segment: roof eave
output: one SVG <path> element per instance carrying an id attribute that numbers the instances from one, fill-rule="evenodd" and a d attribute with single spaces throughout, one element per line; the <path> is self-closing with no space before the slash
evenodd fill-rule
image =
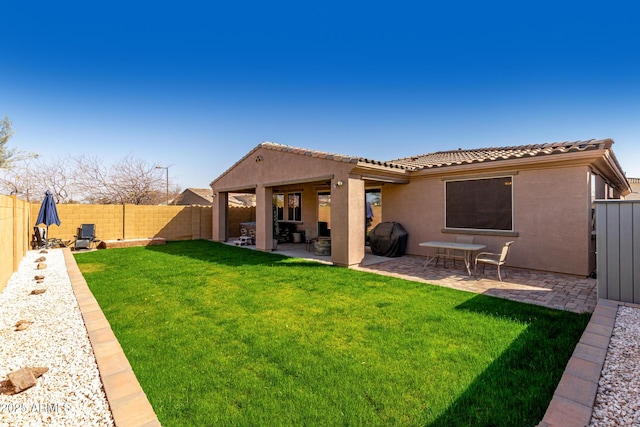
<path id="1" fill-rule="evenodd" d="M 607 156 L 608 150 L 596 149 L 558 154 L 540 155 L 536 156 L 489 160 L 459 164 L 441 165 L 430 167 L 425 167 L 411 174 L 415 176 L 435 175 L 450 174 L 453 168 L 457 172 L 470 172 L 491 169 L 500 169 L 504 170 L 525 168 L 529 169 L 555 167 L 562 165 L 571 166 L 594 164 L 597 160 Z M 612 164 L 609 168 L 615 173 L 616 169 Z"/>

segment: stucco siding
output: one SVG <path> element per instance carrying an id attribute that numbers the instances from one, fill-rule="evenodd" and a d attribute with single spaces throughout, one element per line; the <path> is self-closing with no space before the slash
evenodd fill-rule
<path id="1" fill-rule="evenodd" d="M 513 265 L 535 269 L 585 275 L 589 275 L 589 226 L 590 206 L 588 176 L 588 169 L 584 167 L 565 168 L 524 171 L 514 178 L 514 226 L 519 235 L 512 249 L 510 260 Z"/>
<path id="2" fill-rule="evenodd" d="M 426 255 L 424 248 L 419 246 L 420 242 L 432 240 L 451 240 L 450 236 L 442 236 L 440 231 L 444 223 L 443 187 L 441 179 L 425 179 L 414 181 L 406 185 L 389 184 L 382 187 L 382 221 L 392 221 L 400 223 L 408 232 L 407 247 L 407 254 Z"/>
<path id="3" fill-rule="evenodd" d="M 351 169 L 353 169 L 353 164 L 326 159 L 321 159 L 285 152 L 258 148 L 217 180 L 213 184 L 215 189 L 223 189 L 253 188 L 258 184 L 265 184 L 282 183 L 295 180 L 299 181 L 333 175 L 337 178 L 346 180 Z"/>
<path id="4" fill-rule="evenodd" d="M 511 240 L 515 241 L 509 256 L 509 265 L 518 267 L 583 275 L 589 275 L 589 211 L 588 170 L 586 166 L 519 171 L 513 175 L 513 220 L 515 236 L 495 236 L 479 234 L 475 235 L 475 242 L 487 245 L 487 251 L 498 251 L 504 243 Z M 428 250 L 419 246 L 420 242 L 429 240 L 450 241 L 455 237 L 450 233 L 443 233 L 445 209 L 444 182 L 441 176 L 411 181 L 410 185 L 384 185 L 382 191 L 382 215 L 385 221 L 395 221 L 401 223 L 409 233 L 407 253 L 417 255 L 426 255 Z M 475 176 L 482 176 L 485 171 Z"/>

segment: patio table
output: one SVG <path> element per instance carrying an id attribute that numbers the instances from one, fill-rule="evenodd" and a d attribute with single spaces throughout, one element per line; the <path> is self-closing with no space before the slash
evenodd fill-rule
<path id="1" fill-rule="evenodd" d="M 464 261 L 469 276 L 471 276 L 470 266 L 471 262 L 472 252 L 484 249 L 487 245 L 479 244 L 451 242 L 433 241 L 419 243 L 419 246 L 452 250 L 459 250 L 464 252 Z M 439 255 L 437 253 L 427 259 L 427 260 L 423 266 L 423 269 L 436 260 L 437 260 Z"/>

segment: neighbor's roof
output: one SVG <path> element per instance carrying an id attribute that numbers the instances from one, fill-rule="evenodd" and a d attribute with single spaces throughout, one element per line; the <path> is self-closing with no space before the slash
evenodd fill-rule
<path id="1" fill-rule="evenodd" d="M 189 191 L 197 195 L 210 202 L 213 202 L 212 191 L 210 188 L 193 188 L 191 187 L 186 189 L 182 192 L 181 197 L 185 192 Z"/>
<path id="2" fill-rule="evenodd" d="M 443 151 L 403 158 L 389 161 L 389 163 L 401 165 L 414 170 L 469 164 L 544 156 L 610 148 L 613 143 L 609 138 L 602 140 L 594 140 L 528 145 L 505 147 L 501 147 Z"/>

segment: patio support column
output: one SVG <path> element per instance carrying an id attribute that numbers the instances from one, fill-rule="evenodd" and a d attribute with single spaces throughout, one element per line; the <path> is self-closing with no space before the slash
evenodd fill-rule
<path id="1" fill-rule="evenodd" d="M 256 189 L 256 249 L 264 251 L 273 251 L 273 191 L 271 187 L 258 186 Z"/>
<path id="2" fill-rule="evenodd" d="M 228 237 L 227 234 L 228 199 L 228 193 L 224 192 L 214 193 L 212 209 L 212 240 L 220 242 L 226 241 Z"/>
<path id="3" fill-rule="evenodd" d="M 364 181 L 359 178 L 348 177 L 346 178 L 333 178 L 331 194 L 331 240 L 332 262 L 337 265 L 345 266 L 358 265 L 364 258 L 365 212 L 365 194 Z"/>

